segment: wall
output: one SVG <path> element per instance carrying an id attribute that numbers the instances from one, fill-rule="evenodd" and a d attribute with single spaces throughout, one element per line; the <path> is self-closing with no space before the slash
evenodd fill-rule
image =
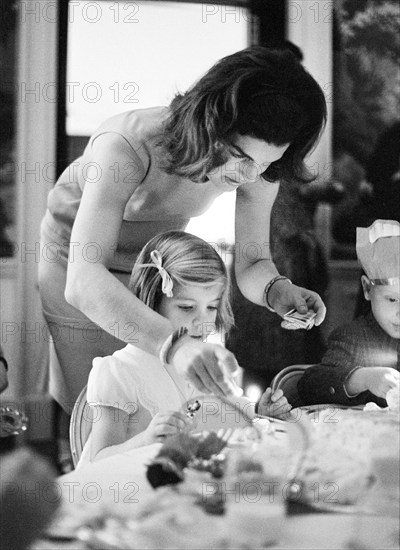
<path id="1" fill-rule="evenodd" d="M 16 253 L 14 258 L 2 261 L 0 272 L 2 307 L 2 327 L 5 331 L 8 323 L 13 323 L 13 329 L 6 342 L 2 333 L 2 341 L 10 362 L 10 386 L 3 398 L 19 399 L 29 393 L 35 393 L 43 383 L 42 376 L 47 360 L 47 343 L 43 335 L 43 325 L 37 283 L 37 271 L 40 254 L 39 245 L 39 231 L 40 221 L 44 213 L 48 193 L 53 183 L 56 136 L 56 104 L 54 99 L 57 65 L 57 14 L 56 3 L 41 0 L 31 3 L 21 2 L 18 17 L 19 38 L 18 43 L 18 73 L 16 85 L 17 145 L 16 155 L 17 219 Z"/>

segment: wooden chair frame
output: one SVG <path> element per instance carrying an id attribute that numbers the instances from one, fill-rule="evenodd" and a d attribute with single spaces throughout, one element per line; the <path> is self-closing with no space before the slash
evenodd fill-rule
<path id="1" fill-rule="evenodd" d="M 285 368 L 276 375 L 271 382 L 271 387 L 273 392 L 281 388 L 286 398 L 293 408 L 305 405 L 302 402 L 297 390 L 297 384 L 306 369 L 313 366 L 312 364 L 299 364 L 295 365 L 292 365 Z"/>
<path id="2" fill-rule="evenodd" d="M 93 416 L 93 412 L 87 401 L 87 386 L 85 386 L 79 395 L 73 409 L 70 422 L 69 437 L 70 435 L 70 448 L 74 467 L 76 467 L 82 453 L 83 448 L 89 436 L 92 426 Z"/>

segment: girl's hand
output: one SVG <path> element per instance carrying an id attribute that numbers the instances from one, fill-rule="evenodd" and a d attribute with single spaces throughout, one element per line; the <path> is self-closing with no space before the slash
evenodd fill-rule
<path id="1" fill-rule="evenodd" d="M 272 308 L 282 317 L 289 311 L 294 308 L 300 313 L 304 314 L 310 309 L 314 310 L 317 314 L 315 321 L 316 326 L 320 325 L 324 320 L 326 313 L 326 308 L 321 298 L 317 293 L 290 283 L 286 279 L 282 279 L 275 282 L 270 288 L 268 295 L 268 301 Z"/>
<path id="2" fill-rule="evenodd" d="M 212 393 L 216 395 L 224 395 L 228 396 L 241 394 L 242 392 L 233 379 L 232 375 L 238 370 L 238 364 L 234 355 L 221 345 L 204 343 L 189 337 L 184 337 L 179 340 L 172 349 L 170 353 L 169 359 L 172 364 L 182 376 L 192 383 L 200 392 L 207 394 Z"/>
<path id="3" fill-rule="evenodd" d="M 192 423 L 192 420 L 184 414 L 178 411 L 164 411 L 166 412 L 157 413 L 152 419 L 145 432 L 146 445 L 163 440 L 166 436 L 174 435 L 190 427 Z"/>
<path id="4" fill-rule="evenodd" d="M 365 384 L 365 388 L 378 397 L 385 399 L 388 391 L 393 388 L 399 386 L 400 373 L 396 369 L 387 367 L 368 367 L 360 369 L 359 368 L 360 374 L 364 376 Z"/>
<path id="5" fill-rule="evenodd" d="M 288 402 L 281 389 L 276 390 L 273 394 L 271 388 L 267 388 L 260 400 L 258 407 L 258 414 L 264 416 L 268 416 L 276 418 L 283 420 L 287 419 L 290 413 L 292 406 Z"/>

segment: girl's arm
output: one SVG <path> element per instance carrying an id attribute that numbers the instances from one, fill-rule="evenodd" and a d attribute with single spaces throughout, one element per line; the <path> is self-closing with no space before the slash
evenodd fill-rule
<path id="1" fill-rule="evenodd" d="M 237 191 L 235 223 L 236 246 L 235 269 L 238 285 L 243 295 L 250 301 L 259 305 L 265 306 L 264 290 L 268 282 L 279 274 L 271 258 L 270 233 L 270 223 L 272 207 L 279 190 L 279 184 L 268 182 L 260 178 L 255 182 L 242 186 Z M 326 309 L 318 294 L 292 284 L 286 280 L 279 280 L 270 287 L 268 298 L 269 303 L 279 315 L 283 316 L 290 309 L 295 308 L 301 313 L 305 313 L 309 308 L 317 311 L 316 325 L 320 324 L 325 317 Z"/>
<path id="2" fill-rule="evenodd" d="M 99 421 L 93 422 L 91 436 L 90 459 L 93 461 L 122 452 L 145 445 L 144 432 L 140 432 L 128 440 L 128 429 L 129 415 L 127 412 L 117 408 L 106 406 L 101 406 L 97 408 L 100 410 Z"/>
<path id="3" fill-rule="evenodd" d="M 191 419 L 182 413 L 177 411 L 167 411 L 162 413 L 158 413 L 154 416 L 145 430 L 132 434 L 132 429 L 128 439 L 128 426 L 137 425 L 137 422 L 134 416 L 129 425 L 130 419 L 129 414 L 125 411 L 112 407 L 101 406 L 100 409 L 99 421 L 93 423 L 91 438 L 90 459 L 92 461 L 111 456 L 117 453 L 123 453 L 133 449 L 161 441 L 167 436 L 175 434 L 187 428 L 191 425 Z"/>

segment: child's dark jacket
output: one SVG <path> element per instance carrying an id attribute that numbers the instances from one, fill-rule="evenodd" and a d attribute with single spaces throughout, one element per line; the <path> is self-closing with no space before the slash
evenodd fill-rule
<path id="1" fill-rule="evenodd" d="M 363 392 L 355 397 L 349 397 L 344 388 L 344 383 L 348 376 L 356 369 L 360 367 L 390 367 L 400 370 L 400 340 L 392 338 L 383 331 L 370 312 L 366 316 L 362 316 L 350 323 L 333 331 L 328 339 L 328 349 L 319 365 L 307 369 L 298 384 L 298 392 L 304 404 L 314 404 L 333 403 L 351 406 L 362 404 L 372 401 L 383 407 L 387 406 L 386 401 L 367 391 Z"/>

